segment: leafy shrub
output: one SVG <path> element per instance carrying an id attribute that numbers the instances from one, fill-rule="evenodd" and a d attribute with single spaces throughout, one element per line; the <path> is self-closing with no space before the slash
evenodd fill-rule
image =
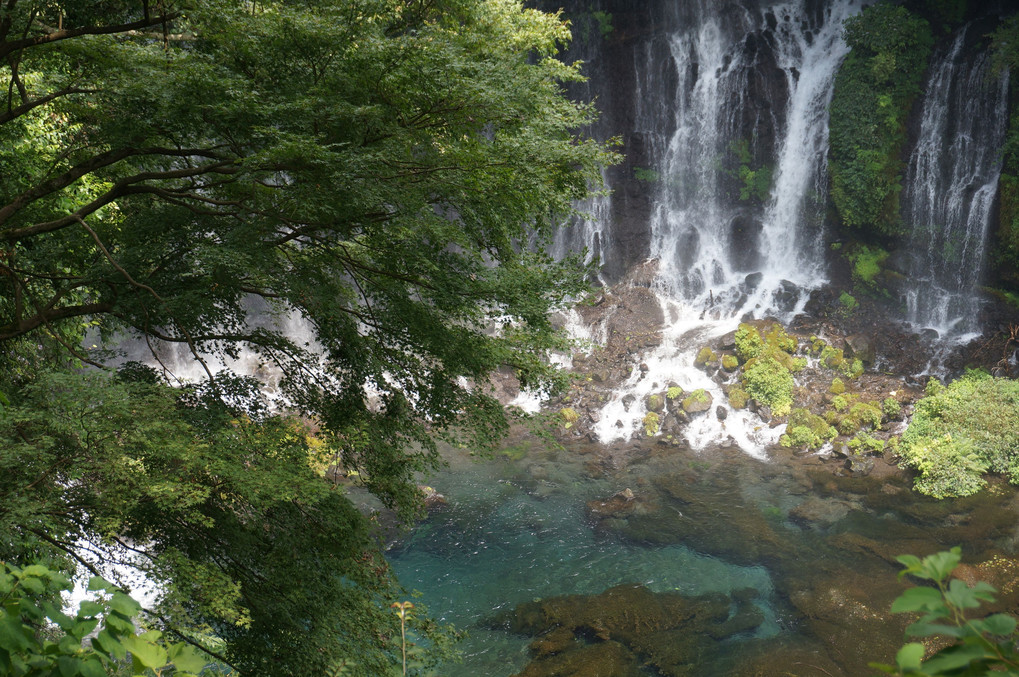
<path id="1" fill-rule="evenodd" d="M 868 287 L 872 287 L 877 276 L 881 270 L 881 265 L 888 256 L 888 252 L 879 247 L 871 247 L 864 245 L 858 245 L 848 257 L 852 265 L 852 276 L 854 281 Z"/>
<path id="2" fill-rule="evenodd" d="M 793 402 L 792 396 L 794 383 L 790 371 L 773 357 L 769 356 L 756 358 L 747 364 L 744 369 L 742 382 L 744 388 L 748 394 L 759 402 L 769 407 L 775 416 L 783 416 L 789 413 Z"/>
<path id="3" fill-rule="evenodd" d="M 901 405 L 894 397 L 888 397 L 882 401 L 882 412 L 887 419 L 893 419 L 899 416 L 901 412 Z"/>
<path id="4" fill-rule="evenodd" d="M 927 388 L 927 396 L 918 401 L 912 421 L 902 437 L 901 452 L 904 464 L 919 471 L 915 487 L 923 493 L 937 497 L 962 496 L 976 493 L 985 483 L 981 475 L 988 471 L 1006 474 L 1013 483 L 1019 483 L 1019 392 L 1019 382 L 1007 379 L 995 379 L 983 372 L 971 371 L 945 388 L 932 379 Z"/>
<path id="5" fill-rule="evenodd" d="M 932 582 L 934 586 L 922 585 L 909 588 L 892 603 L 892 613 L 920 613 L 921 618 L 906 628 L 906 636 L 928 638 L 944 635 L 952 639 L 946 647 L 944 641 L 926 642 L 942 647 L 925 659 L 927 648 L 920 642 L 909 642 L 896 653 L 896 666 L 874 663 L 869 666 L 888 674 L 925 676 L 930 677 L 1002 675 L 1019 675 L 1019 635 L 1015 617 L 1000 613 L 988 615 L 973 612 L 985 602 L 994 603 L 996 589 L 983 581 L 971 586 L 950 576 L 962 559 L 960 549 L 956 547 L 920 559 L 912 555 L 903 555 L 896 558 L 905 567 L 898 577 L 910 576 Z"/>
<path id="6" fill-rule="evenodd" d="M 880 439 L 875 438 L 863 431 L 856 433 L 853 438 L 849 440 L 848 445 L 853 452 L 859 454 L 881 454 L 885 448 L 885 441 Z"/>
<path id="7" fill-rule="evenodd" d="M 745 323 L 741 323 L 737 329 L 735 336 L 735 348 L 738 356 L 744 363 L 758 356 L 764 348 L 764 342 L 757 328 Z"/>

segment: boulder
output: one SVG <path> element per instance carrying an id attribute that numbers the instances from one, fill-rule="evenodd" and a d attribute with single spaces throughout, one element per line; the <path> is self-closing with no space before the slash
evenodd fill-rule
<path id="1" fill-rule="evenodd" d="M 864 365 L 873 365 L 876 357 L 875 349 L 873 343 L 869 337 L 863 334 L 854 334 L 844 338 L 844 353 L 847 358 L 854 359 L 860 359 Z"/>
<path id="2" fill-rule="evenodd" d="M 682 401 L 682 408 L 686 413 L 691 414 L 703 413 L 711 409 L 713 402 L 713 398 L 710 392 L 703 389 L 699 389 L 694 391 Z"/>

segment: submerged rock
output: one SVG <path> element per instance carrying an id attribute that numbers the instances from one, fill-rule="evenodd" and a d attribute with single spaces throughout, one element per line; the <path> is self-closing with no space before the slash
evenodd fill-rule
<path id="1" fill-rule="evenodd" d="M 708 648 L 733 635 L 752 631 L 763 623 L 764 615 L 754 603 L 757 591 L 740 591 L 732 597 L 719 593 L 688 597 L 675 592 L 655 593 L 640 585 L 619 585 L 594 596 L 572 595 L 549 598 L 519 605 L 502 622 L 515 632 L 539 636 L 530 646 L 535 659 L 518 677 L 574 676 L 579 677 L 624 677 L 634 673 L 638 665 L 651 665 L 662 675 L 689 675 L 696 658 Z"/>

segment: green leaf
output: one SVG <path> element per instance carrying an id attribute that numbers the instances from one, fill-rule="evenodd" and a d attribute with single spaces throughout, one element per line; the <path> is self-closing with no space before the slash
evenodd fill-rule
<path id="1" fill-rule="evenodd" d="M 942 595 L 937 589 L 924 586 L 918 586 L 906 590 L 892 603 L 891 610 L 894 613 L 935 610 L 944 606 Z"/>
<path id="2" fill-rule="evenodd" d="M 980 646 L 963 644 L 949 647 L 940 651 L 924 663 L 925 670 L 935 674 L 939 674 L 958 669 L 980 659 L 992 657 Z"/>
<path id="3" fill-rule="evenodd" d="M 168 651 L 169 660 L 178 670 L 198 674 L 204 669 L 208 662 L 207 656 L 194 647 L 182 643 L 178 643 L 171 646 Z"/>
<path id="4" fill-rule="evenodd" d="M 0 616 L 0 648 L 3 648 L 13 653 L 22 651 L 28 648 L 31 644 L 30 640 L 26 637 L 24 629 L 20 621 L 11 615 L 3 612 Z"/>
<path id="5" fill-rule="evenodd" d="M 78 677 L 81 673 L 81 662 L 78 658 L 71 656 L 62 656 L 57 659 L 57 664 L 61 677 Z"/>
<path id="6" fill-rule="evenodd" d="M 925 650 L 923 645 L 918 643 L 908 643 L 899 650 L 896 655 L 896 662 L 899 668 L 904 671 L 913 670 L 920 670 L 921 663 Z"/>
<path id="7" fill-rule="evenodd" d="M 950 583 L 949 588 L 944 594 L 945 601 L 956 608 L 963 609 L 976 608 L 980 606 L 980 601 L 977 596 L 975 588 L 971 588 L 965 583 L 958 579 L 953 579 Z"/>
<path id="8" fill-rule="evenodd" d="M 961 549 L 957 546 L 948 551 L 942 551 L 928 556 L 923 559 L 924 568 L 931 576 L 935 580 L 941 581 L 946 580 L 951 573 L 957 567 L 961 560 Z"/>
<path id="9" fill-rule="evenodd" d="M 85 600 L 81 602 L 79 606 L 78 615 L 79 618 L 94 617 L 100 615 L 105 612 L 106 608 L 102 605 L 94 601 Z"/>
<path id="10" fill-rule="evenodd" d="M 994 614 L 979 621 L 984 631 L 992 635 L 1007 636 L 1012 634 L 1016 630 L 1017 622 L 1015 618 L 1006 614 Z M 972 622 L 976 624 L 977 620 Z"/>
<path id="11" fill-rule="evenodd" d="M 124 637 L 122 642 L 127 649 L 131 654 L 136 664 L 146 668 L 155 669 L 160 668 L 166 665 L 168 656 L 166 650 L 162 647 L 135 636 Z"/>
<path id="12" fill-rule="evenodd" d="M 87 587 L 87 591 L 92 592 L 102 590 L 106 590 L 111 584 L 103 578 L 96 576 L 92 576 L 89 580 Z"/>
<path id="13" fill-rule="evenodd" d="M 115 592 L 110 602 L 110 609 L 115 612 L 120 614 L 128 618 L 132 618 L 140 613 L 142 609 L 141 605 L 127 594 L 120 592 Z"/>
<path id="14" fill-rule="evenodd" d="M 112 658 L 118 659 L 122 659 L 126 656 L 127 650 L 119 640 L 107 629 L 103 629 L 98 634 L 93 641 L 93 647 Z"/>
<path id="15" fill-rule="evenodd" d="M 96 658 L 89 658 L 81 662 L 80 673 L 81 677 L 108 677 L 106 671 L 103 667 L 101 662 Z"/>
<path id="16" fill-rule="evenodd" d="M 937 635 L 944 635 L 959 638 L 965 635 L 965 630 L 957 626 L 933 623 L 923 619 L 909 625 L 905 631 L 907 636 L 918 637 L 925 637 Z"/>

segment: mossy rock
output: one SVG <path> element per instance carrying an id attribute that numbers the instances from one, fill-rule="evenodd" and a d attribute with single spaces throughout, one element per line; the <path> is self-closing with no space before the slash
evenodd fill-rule
<path id="1" fill-rule="evenodd" d="M 823 418 L 803 408 L 796 408 L 791 411 L 785 434 L 780 438 L 780 442 L 783 446 L 791 448 L 817 450 L 838 435 L 838 431 Z"/>
<path id="2" fill-rule="evenodd" d="M 666 392 L 666 398 L 671 401 L 681 397 L 684 392 L 682 388 L 678 386 L 669 386 Z"/>
<path id="3" fill-rule="evenodd" d="M 763 336 L 764 343 L 768 346 L 782 351 L 789 354 L 795 353 L 798 347 L 798 343 L 796 339 L 789 335 L 779 323 L 773 323 Z"/>
<path id="4" fill-rule="evenodd" d="M 701 368 L 718 362 L 718 355 L 709 347 L 706 346 L 701 348 L 696 357 L 694 363 L 696 367 Z"/>
<path id="5" fill-rule="evenodd" d="M 745 408 L 750 398 L 749 394 L 741 386 L 735 386 L 730 389 L 728 393 L 728 400 L 731 407 L 738 410 Z"/>
<path id="6" fill-rule="evenodd" d="M 739 366 L 739 362 L 737 356 L 726 354 L 721 357 L 721 367 L 727 372 L 734 372 Z"/>
<path id="7" fill-rule="evenodd" d="M 682 401 L 682 407 L 684 411 L 691 414 L 704 412 L 710 409 L 713 402 L 711 394 L 704 389 L 697 389 Z"/>

